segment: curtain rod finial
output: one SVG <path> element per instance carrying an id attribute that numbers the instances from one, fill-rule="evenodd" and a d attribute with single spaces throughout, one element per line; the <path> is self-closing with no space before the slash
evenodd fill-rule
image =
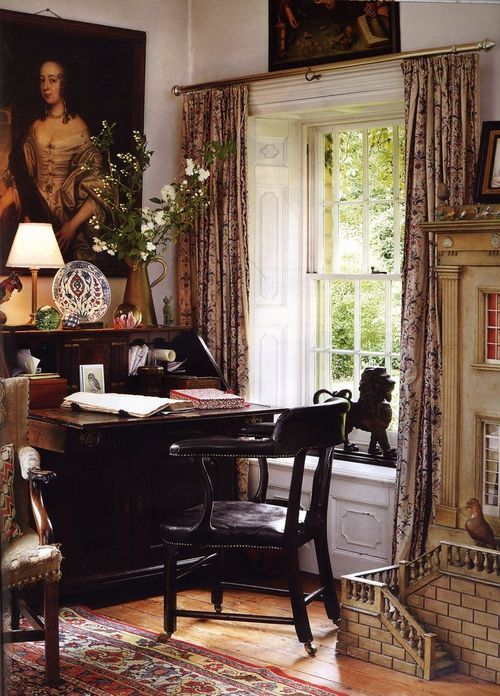
<path id="1" fill-rule="evenodd" d="M 489 39 L 485 38 L 484 40 L 480 42 L 479 47 L 483 50 L 488 51 L 494 47 L 495 46 L 495 42 Z"/>
<path id="2" fill-rule="evenodd" d="M 176 95 L 174 96 L 179 96 L 182 94 L 181 87 L 178 85 L 174 85 L 171 90 L 172 94 Z"/>

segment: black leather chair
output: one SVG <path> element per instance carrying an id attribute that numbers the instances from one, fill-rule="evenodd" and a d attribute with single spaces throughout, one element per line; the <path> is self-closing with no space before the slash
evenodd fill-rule
<path id="1" fill-rule="evenodd" d="M 177 617 L 194 617 L 294 625 L 299 641 L 303 643 L 308 654 L 316 654 L 306 608 L 313 599 L 322 598 L 328 616 L 334 623 L 339 617 L 339 608 L 329 556 L 327 538 L 327 513 L 333 454 L 333 446 L 343 442 L 346 412 L 350 409 L 347 400 L 339 398 L 325 404 L 288 409 L 281 414 L 274 427 L 271 437 L 252 440 L 220 436 L 213 436 L 181 441 L 170 445 L 170 455 L 191 458 L 199 464 L 203 485 L 204 503 L 166 518 L 160 529 L 165 551 L 164 632 L 158 639 L 166 640 L 175 632 Z M 258 501 L 262 494 L 252 501 L 214 501 L 212 485 L 205 465 L 206 461 L 218 457 L 239 457 L 258 458 L 262 465 L 270 457 L 294 457 L 287 508 Z M 228 548 L 280 549 L 283 553 L 288 589 L 280 590 L 222 581 L 222 552 Z M 210 560 L 215 568 L 211 599 L 215 611 L 196 611 L 177 608 L 177 562 L 180 552 L 196 558 L 189 569 L 196 568 Z M 275 616 L 222 612 L 223 587 L 265 590 L 286 594 L 290 597 L 293 617 Z M 299 547 L 312 540 L 315 544 L 321 587 L 308 595 L 303 593 L 298 558 Z M 301 507 L 302 484 L 306 453 L 313 449 L 318 457 L 314 475 L 309 509 L 305 512 Z"/>

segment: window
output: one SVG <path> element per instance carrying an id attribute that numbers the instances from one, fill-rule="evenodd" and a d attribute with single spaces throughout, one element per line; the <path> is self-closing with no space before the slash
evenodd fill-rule
<path id="1" fill-rule="evenodd" d="M 393 399 L 393 430 L 397 422 L 400 337 L 401 289 L 400 273 L 404 219 L 404 129 L 401 122 L 359 125 L 349 124 L 312 128 L 310 132 L 311 187 L 310 238 L 308 277 L 311 284 L 312 318 L 312 338 L 310 345 L 313 384 L 315 389 L 326 388 L 333 390 L 349 388 L 357 399 L 359 382 L 363 370 L 369 366 L 382 366 L 397 381 Z"/>
<path id="2" fill-rule="evenodd" d="M 499 502 L 500 450 L 500 423 L 488 421 L 484 420 L 482 424 L 483 477 L 483 490 L 482 494 L 484 513 L 492 515 L 499 516 L 500 512 Z"/>
<path id="3" fill-rule="evenodd" d="M 485 318 L 486 334 L 485 338 L 486 346 L 485 356 L 487 363 L 492 363 L 496 364 L 500 363 L 500 293 L 492 292 L 485 294 L 485 308 L 486 314 Z"/>

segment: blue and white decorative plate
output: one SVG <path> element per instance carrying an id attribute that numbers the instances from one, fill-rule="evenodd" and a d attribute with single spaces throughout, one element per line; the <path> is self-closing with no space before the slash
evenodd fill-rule
<path id="1" fill-rule="evenodd" d="M 53 280 L 52 291 L 54 300 L 58 308 L 64 316 L 70 313 L 77 314 L 82 322 L 93 322 L 98 320 L 105 314 L 109 307 L 111 299 L 111 291 L 109 283 L 102 271 L 89 262 L 76 260 L 68 263 L 57 272 Z"/>

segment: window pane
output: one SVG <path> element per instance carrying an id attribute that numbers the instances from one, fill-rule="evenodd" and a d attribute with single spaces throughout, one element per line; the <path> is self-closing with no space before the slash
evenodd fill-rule
<path id="1" fill-rule="evenodd" d="M 405 175 L 406 177 L 405 169 L 405 135 L 404 126 L 400 125 L 398 129 L 399 145 L 399 196 L 400 200 L 404 201 L 406 193 L 405 192 Z"/>
<path id="2" fill-rule="evenodd" d="M 395 385 L 391 400 L 392 418 L 389 428 L 391 430 L 396 430 L 397 428 L 399 411 L 400 395 L 400 358 L 391 358 L 391 376 L 395 381 Z"/>
<path id="3" fill-rule="evenodd" d="M 362 164 L 363 156 L 362 131 L 348 130 L 339 133 L 339 159 L 338 163 L 339 179 L 339 199 L 342 201 L 357 200 L 361 198 L 363 189 Z"/>
<path id="4" fill-rule="evenodd" d="M 325 331 L 325 322 L 329 319 L 326 290 L 327 290 L 327 281 L 322 280 L 314 282 L 314 303 L 316 316 L 315 329 L 315 347 L 322 349 L 329 349 L 329 330 Z"/>
<path id="5" fill-rule="evenodd" d="M 337 391 L 344 388 L 353 389 L 354 359 L 352 355 L 346 355 L 332 354 L 331 359 L 331 376 L 332 390 Z"/>
<path id="6" fill-rule="evenodd" d="M 368 133 L 368 157 L 369 195 L 371 199 L 391 199 L 393 196 L 393 188 L 394 184 L 393 177 L 394 173 L 393 158 L 393 140 L 392 129 L 384 127 L 370 129 Z"/>
<path id="7" fill-rule="evenodd" d="M 393 204 L 369 204 L 369 266 L 381 271 L 392 272 L 394 268 L 394 236 L 393 232 L 394 224 Z"/>
<path id="8" fill-rule="evenodd" d="M 336 255 L 338 259 L 338 270 L 343 273 L 351 273 L 362 272 L 363 268 L 363 210 L 361 205 L 346 205 L 340 209 L 339 239 L 336 251 Z"/>
<path id="9" fill-rule="evenodd" d="M 349 281 L 331 281 L 331 315 L 332 321 L 331 344 L 333 349 L 348 350 L 353 350 L 354 346 L 354 304 L 355 300 L 354 283 Z"/>
<path id="10" fill-rule="evenodd" d="M 395 269 L 395 272 L 399 273 L 402 271 L 402 267 L 404 255 L 405 226 L 405 204 L 400 204 L 399 212 L 400 214 L 400 257 L 401 261 L 400 263 L 400 267 Z"/>
<path id="11" fill-rule="evenodd" d="M 329 206 L 325 206 L 323 210 L 323 239 L 322 272 L 326 273 L 330 273 L 334 271 L 333 244 L 333 217 L 332 208 Z"/>
<path id="12" fill-rule="evenodd" d="M 361 350 L 365 352 L 385 352 L 385 283 L 380 281 L 363 281 L 360 283 L 361 289 L 361 305 L 360 309 L 361 321 Z M 382 358 L 382 365 L 384 365 L 384 358 Z"/>
<path id="13" fill-rule="evenodd" d="M 333 197 L 333 143 L 333 136 L 330 132 L 324 135 L 324 191 L 323 195 L 326 202 L 331 202 Z"/>
<path id="14" fill-rule="evenodd" d="M 391 285 L 392 303 L 391 301 L 392 319 L 392 342 L 391 351 L 394 353 L 400 353 L 401 319 L 401 282 L 393 282 Z"/>

